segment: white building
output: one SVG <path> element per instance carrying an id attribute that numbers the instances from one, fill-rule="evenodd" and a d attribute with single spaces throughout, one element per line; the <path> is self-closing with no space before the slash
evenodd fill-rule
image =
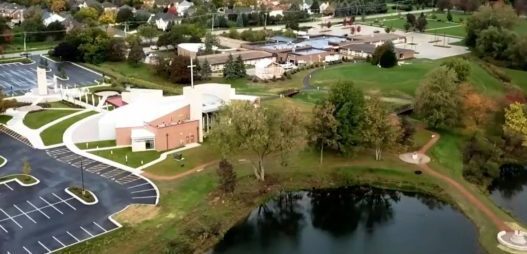
<path id="1" fill-rule="evenodd" d="M 177 45 L 177 54 L 181 56 L 186 56 L 194 58 L 198 55 L 198 52 L 206 50 L 205 49 L 205 44 L 203 43 L 182 43 Z M 218 48 L 218 47 L 213 45 L 212 50 L 217 52 Z"/>
<path id="2" fill-rule="evenodd" d="M 159 13 L 155 14 L 152 14 L 148 20 L 147 22 L 155 25 L 158 29 L 163 31 L 167 31 L 170 26 L 170 25 L 177 24 L 181 23 L 181 19 L 177 17 L 177 15 L 170 13 Z"/>
<path id="3" fill-rule="evenodd" d="M 255 66 L 255 76 L 259 79 L 263 80 L 267 80 L 275 78 L 280 78 L 284 75 L 285 70 L 282 66 L 270 59 L 265 59 L 258 62 Z"/>
<path id="4" fill-rule="evenodd" d="M 65 18 L 55 13 L 44 11 L 42 15 L 42 21 L 45 26 L 47 26 L 52 23 L 57 21 L 62 23 L 63 22 L 66 20 Z"/>
<path id="5" fill-rule="evenodd" d="M 229 52 L 228 53 L 216 54 L 199 56 L 197 57 L 201 64 L 206 58 L 208 62 L 211 66 L 211 70 L 214 72 L 219 72 L 223 71 L 225 65 L 228 61 L 230 54 L 235 61 L 238 57 L 241 57 L 245 65 L 255 66 L 260 63 L 258 62 L 270 60 L 274 62 L 276 59 L 272 54 L 264 51 L 250 50 L 243 51 Z"/>

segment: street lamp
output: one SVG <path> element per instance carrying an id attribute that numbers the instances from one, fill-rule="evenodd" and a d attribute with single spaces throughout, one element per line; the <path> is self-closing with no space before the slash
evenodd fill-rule
<path id="1" fill-rule="evenodd" d="M 81 167 L 80 165 L 81 176 L 82 192 L 83 196 L 85 193 L 84 179 L 83 166 L 83 159 L 81 156 Z"/>

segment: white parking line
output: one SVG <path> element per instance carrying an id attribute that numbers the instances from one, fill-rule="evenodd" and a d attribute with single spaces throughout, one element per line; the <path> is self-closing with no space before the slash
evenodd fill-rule
<path id="1" fill-rule="evenodd" d="M 54 193 L 51 194 L 53 195 L 60 200 L 66 204 L 71 208 L 74 210 L 77 210 L 74 206 L 70 205 L 67 201 L 63 199 Z"/>
<path id="2" fill-rule="evenodd" d="M 39 240 L 38 243 L 45 249 L 46 249 L 47 252 L 51 252 L 51 250 L 41 242 Z"/>
<path id="3" fill-rule="evenodd" d="M 66 233 L 76 240 L 78 243 L 79 241 L 80 240 L 68 231 L 66 231 Z"/>
<path id="4" fill-rule="evenodd" d="M 133 186 L 127 188 L 130 189 L 145 185 L 149 184 L 148 181 L 147 183 L 140 184 Z"/>
<path id="5" fill-rule="evenodd" d="M 59 240 L 54 236 L 52 236 L 52 238 L 64 247 L 67 246 Z"/>
<path id="6" fill-rule="evenodd" d="M 8 183 L 4 183 L 4 185 L 12 191 L 15 190 L 7 184 Z"/>
<path id="7" fill-rule="evenodd" d="M 58 212 L 61 214 L 63 214 L 63 212 L 57 208 L 52 204 L 50 203 L 42 197 L 40 195 L 39 198 L 49 205 L 49 206 L 53 208 Z"/>
<path id="8" fill-rule="evenodd" d="M 25 251 L 29 254 L 32 254 L 32 252 L 28 250 L 25 246 L 22 246 Z"/>
<path id="9" fill-rule="evenodd" d="M 140 199 L 153 198 L 157 198 L 157 196 L 141 196 L 139 197 L 132 197 L 132 199 Z"/>
<path id="10" fill-rule="evenodd" d="M 31 217 L 21 209 L 15 204 L 13 206 L 17 209 L 29 219 L 36 224 L 37 222 Z"/>
<path id="11" fill-rule="evenodd" d="M 93 234 L 81 226 L 80 227 L 80 228 L 92 237 L 95 236 Z"/>
<path id="12" fill-rule="evenodd" d="M 94 224 L 105 232 L 107 232 L 107 230 L 95 222 L 92 223 Z"/>
<path id="13" fill-rule="evenodd" d="M 50 217 L 40 209 L 38 208 L 32 203 L 28 200 L 25 201 L 30 205 L 36 210 L 38 211 L 47 218 L 50 219 Z"/>
<path id="14" fill-rule="evenodd" d="M 136 193 L 145 192 L 153 190 L 156 190 L 152 188 L 151 188 L 149 189 L 148 189 L 136 191 L 130 192 L 132 193 Z"/>
<path id="15" fill-rule="evenodd" d="M 18 226 L 21 228 L 23 228 L 15 219 L 8 214 L 2 209 L 0 207 L 0 211 L 3 213 Z"/>
<path id="16" fill-rule="evenodd" d="M 8 232 L 1 224 L 0 227 L 5 233 L 9 233 Z"/>

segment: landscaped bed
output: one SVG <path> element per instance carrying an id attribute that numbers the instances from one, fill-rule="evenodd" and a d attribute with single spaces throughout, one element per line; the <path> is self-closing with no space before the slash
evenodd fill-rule
<path id="1" fill-rule="evenodd" d="M 0 167 L 3 167 L 7 162 L 7 161 L 4 157 L 0 156 Z"/>
<path id="2" fill-rule="evenodd" d="M 67 191 L 71 192 L 71 194 L 85 202 L 85 203 L 92 204 L 97 202 L 97 199 L 94 194 L 90 191 L 86 189 L 83 190 L 81 187 L 74 186 L 72 187 L 67 188 Z"/>
<path id="3" fill-rule="evenodd" d="M 86 142 L 80 143 L 76 143 L 76 145 L 78 148 L 83 150 L 100 148 L 117 146 L 116 145 L 116 141 L 114 140 L 101 140 L 103 141 Z"/>
<path id="4" fill-rule="evenodd" d="M 12 119 L 12 116 L 6 115 L 0 115 L 0 124 L 7 124 L 8 121 Z"/>
<path id="5" fill-rule="evenodd" d="M 16 179 L 23 183 L 23 184 L 30 185 L 38 183 L 38 180 L 32 176 L 31 175 L 19 174 L 12 174 L 14 175 L 9 175 L 1 177 L 0 178 L 0 182 L 3 182 L 8 181 L 12 179 Z"/>
<path id="6" fill-rule="evenodd" d="M 83 108 L 83 107 L 67 101 L 62 100 L 62 101 L 51 102 L 45 103 L 39 103 L 38 105 L 44 108 L 77 108 L 79 109 Z"/>
<path id="7" fill-rule="evenodd" d="M 28 127 L 32 129 L 37 129 L 53 121 L 69 115 L 74 113 L 77 111 L 69 110 L 40 110 L 42 111 L 37 111 L 28 113 L 24 118 L 23 123 Z"/>
<path id="8" fill-rule="evenodd" d="M 62 143 L 63 135 L 67 128 L 68 128 L 75 123 L 89 116 L 96 114 L 98 112 L 90 111 L 72 117 L 58 123 L 44 130 L 40 135 L 44 144 L 48 146 L 51 145 Z"/>
<path id="9" fill-rule="evenodd" d="M 147 151 L 133 152 L 130 147 L 112 149 L 96 151 L 90 152 L 96 155 L 119 163 L 131 167 L 135 168 L 143 165 L 156 159 L 158 159 L 161 153 L 154 150 Z"/>

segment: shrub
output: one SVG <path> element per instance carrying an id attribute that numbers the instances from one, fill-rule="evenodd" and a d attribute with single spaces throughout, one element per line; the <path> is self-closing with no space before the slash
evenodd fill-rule
<path id="1" fill-rule="evenodd" d="M 510 76 L 498 67 L 494 65 L 487 63 L 483 63 L 482 66 L 485 70 L 493 76 L 504 82 L 509 83 L 511 82 L 511 80 Z"/>

